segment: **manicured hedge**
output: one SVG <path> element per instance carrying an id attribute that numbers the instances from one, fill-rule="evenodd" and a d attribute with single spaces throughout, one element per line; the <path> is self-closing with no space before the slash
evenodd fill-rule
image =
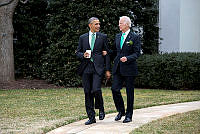
<path id="1" fill-rule="evenodd" d="M 15 71 L 15 75 L 17 78 L 20 77 L 40 77 L 41 73 L 41 66 L 42 64 L 41 57 L 44 53 L 45 52 L 48 45 L 47 41 L 47 37 L 46 24 L 47 20 L 46 17 L 48 13 L 47 10 L 48 2 L 45 0 L 30 0 L 25 4 L 24 4 L 20 2 L 19 3 L 15 10 L 15 13 L 13 17 L 14 37 L 14 49 Z"/>
<path id="2" fill-rule="evenodd" d="M 138 60 L 139 75 L 136 80 L 136 85 L 137 87 L 148 88 L 169 89 L 196 89 L 200 90 L 200 53 L 171 53 L 173 54 L 153 55 L 145 55 L 141 56 Z"/>
<path id="3" fill-rule="evenodd" d="M 76 69 L 80 62 L 76 59 L 75 52 L 78 43 L 78 39 L 81 34 L 88 32 L 87 23 L 88 18 L 95 16 L 99 18 L 101 22 L 101 32 L 108 34 L 110 48 L 112 49 L 115 34 L 119 32 L 118 24 L 119 16 L 126 15 L 135 20 L 134 25 L 138 25 L 142 27 L 144 31 L 142 38 L 142 47 L 144 54 L 138 60 L 139 75 L 136 80 L 136 87 L 151 88 L 180 89 L 199 89 L 200 85 L 200 53 L 175 53 L 171 54 L 155 55 L 158 51 L 158 28 L 157 23 L 158 19 L 158 0 L 146 0 L 142 1 L 128 0 L 125 2 L 120 0 L 92 1 L 87 1 L 83 0 L 75 1 L 63 0 L 59 1 L 51 0 L 42 0 L 38 1 L 30 0 L 25 4 L 19 3 L 18 7 L 16 8 L 13 23 L 15 31 L 14 36 L 15 39 L 14 44 L 15 66 L 16 76 L 29 77 L 45 79 L 56 84 L 68 87 L 81 85 L 80 77 L 76 75 Z M 138 16 L 134 18 L 132 13 Z M 147 54 L 154 54 L 152 55 L 145 55 Z"/>
<path id="4" fill-rule="evenodd" d="M 41 0 L 37 1 L 33 0 L 29 0 L 26 4 L 19 3 L 15 11 L 13 26 L 15 30 L 14 36 L 15 40 L 14 45 L 15 65 L 16 77 L 25 77 L 45 79 L 53 83 L 67 87 L 80 86 L 81 84 L 80 78 L 76 74 L 76 70 L 79 62 L 76 58 L 75 53 L 78 43 L 79 36 L 88 31 L 88 26 L 87 22 L 90 17 L 95 16 L 99 18 L 101 23 L 101 32 L 102 32 L 108 35 L 110 49 L 114 48 L 113 42 L 116 33 L 120 32 L 118 25 L 119 17 L 125 15 L 130 17 L 134 22 L 133 24 L 143 29 L 142 40 L 142 47 L 144 54 L 153 54 L 158 53 L 158 18 L 158 0 L 142 0 L 144 1 L 128 0 L 124 1 L 120 0 L 106 0 L 102 1 L 98 0 L 90 1 L 80 0 L 74 1 L 76 0 Z"/>

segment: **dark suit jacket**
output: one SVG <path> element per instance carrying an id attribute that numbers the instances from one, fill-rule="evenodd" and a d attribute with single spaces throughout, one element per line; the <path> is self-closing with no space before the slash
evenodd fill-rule
<path id="1" fill-rule="evenodd" d="M 107 35 L 103 34 L 104 33 L 97 32 L 96 34 L 96 38 L 92 54 L 90 55 L 92 56 L 95 69 L 98 74 L 101 75 L 104 73 L 104 70 L 110 70 L 110 58 L 108 54 L 105 56 L 102 55 L 102 51 L 108 51 L 107 43 L 108 43 L 107 39 Z M 79 41 L 78 47 L 76 53 L 77 57 L 81 60 L 81 65 L 79 67 L 79 74 L 80 76 L 83 72 L 85 67 L 89 61 L 91 59 L 87 59 L 83 56 L 86 50 L 91 50 L 89 42 L 89 32 L 80 36 Z M 105 68 L 104 66 L 105 64 Z"/>
<path id="2" fill-rule="evenodd" d="M 117 55 L 114 60 L 114 64 L 113 67 L 112 72 L 114 75 L 117 71 L 118 66 L 119 66 L 120 72 L 122 76 L 134 76 L 138 75 L 137 65 L 136 60 L 140 55 L 141 44 L 140 41 L 140 37 L 134 33 L 130 31 L 128 35 L 127 36 L 126 40 L 124 42 L 122 49 L 120 47 L 120 42 L 122 33 L 117 34 L 115 38 L 115 42 L 116 50 L 114 50 L 117 54 Z M 120 58 L 124 56 L 127 57 L 127 61 L 123 63 L 123 62 L 120 61 Z"/>

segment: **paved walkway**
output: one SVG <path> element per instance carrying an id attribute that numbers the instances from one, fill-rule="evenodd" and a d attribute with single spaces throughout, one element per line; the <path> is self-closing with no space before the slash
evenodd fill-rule
<path id="1" fill-rule="evenodd" d="M 196 101 L 192 102 L 174 104 L 157 106 L 145 108 L 134 110 L 133 119 L 133 121 L 129 123 L 122 123 L 122 122 L 124 118 L 123 118 L 119 121 L 114 121 L 114 119 L 117 114 L 118 113 L 110 114 L 106 114 L 106 115 L 105 119 L 101 121 L 97 119 L 97 123 L 95 123 L 91 125 L 84 125 L 85 121 L 89 120 L 87 119 L 83 120 L 69 124 L 65 126 L 58 128 L 47 133 L 48 134 L 128 134 L 133 130 L 145 124 L 154 120 L 179 113 L 181 113 L 195 110 L 200 109 L 200 101 Z M 98 117 L 95 118 L 98 119 Z"/>

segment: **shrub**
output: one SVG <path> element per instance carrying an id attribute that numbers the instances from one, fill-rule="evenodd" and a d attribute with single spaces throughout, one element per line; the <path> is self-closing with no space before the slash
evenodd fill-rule
<path id="1" fill-rule="evenodd" d="M 76 76 L 76 70 L 79 63 L 76 58 L 75 51 L 78 45 L 78 40 L 80 35 L 88 31 L 88 26 L 87 22 L 90 17 L 94 16 L 99 18 L 101 23 L 101 32 L 108 34 L 110 48 L 112 48 L 115 34 L 119 32 L 118 24 L 119 16 L 126 15 L 133 19 L 130 11 L 133 11 L 138 18 L 136 20 L 135 25 L 139 25 L 143 26 L 149 21 L 148 26 L 155 27 L 155 23 L 157 23 L 157 20 L 152 22 L 152 18 L 156 18 L 157 14 L 156 10 L 151 12 L 150 11 L 154 2 L 138 2 L 133 0 L 129 0 L 125 2 L 117 0 L 99 1 L 87 1 L 83 0 L 75 1 L 70 1 L 66 0 L 60 1 L 55 1 L 51 0 L 49 4 L 48 13 L 48 24 L 47 22 L 48 42 L 49 46 L 46 52 L 42 57 L 43 61 L 42 72 L 42 78 L 46 79 L 54 83 L 65 86 L 77 86 L 81 85 L 80 77 Z M 149 53 L 157 52 L 157 48 L 152 47 L 153 51 L 149 47 Z M 153 40 L 159 39 L 155 35 L 152 39 Z M 152 16 L 151 18 L 147 18 L 144 16 Z M 158 34 L 158 31 L 151 31 Z M 145 10 L 141 9 L 146 6 Z M 148 15 L 147 11 L 151 14 Z M 151 45 L 143 45 L 145 46 L 149 46 Z"/>
<path id="2" fill-rule="evenodd" d="M 134 25 L 142 27 L 144 31 L 142 38 L 143 43 L 142 47 L 145 54 L 158 53 L 158 26 L 156 25 L 158 20 L 158 9 L 156 5 L 158 5 L 158 0 L 149 0 L 139 1 L 131 0 L 123 1 L 119 0 L 93 1 L 77 0 L 79 1 L 71 0 L 63 0 L 59 1 L 51 0 L 42 0 L 38 1 L 30 0 L 25 4 L 19 3 L 15 13 L 14 20 L 15 37 L 17 40 L 14 45 L 15 59 L 15 68 L 17 73 L 21 76 L 29 76 L 42 78 L 59 85 L 68 86 L 77 86 L 81 84 L 80 79 L 76 74 L 76 69 L 79 64 L 74 53 L 78 44 L 78 39 L 80 35 L 88 31 L 88 27 L 87 22 L 90 17 L 95 16 L 99 18 L 101 23 L 101 32 L 102 32 L 108 35 L 110 48 L 112 48 L 115 34 L 119 32 L 118 23 L 120 16 L 124 15 L 128 16 L 133 20 L 135 20 Z"/>
<path id="3" fill-rule="evenodd" d="M 14 41 L 14 50 L 15 68 L 16 76 L 19 77 L 23 76 L 24 77 L 40 77 L 41 65 L 41 57 L 46 49 L 46 44 L 47 46 L 46 40 L 47 36 L 45 26 L 46 28 L 46 18 L 47 10 L 46 12 L 47 5 L 47 1 L 45 0 L 33 1 L 35 0 L 30 0 L 25 4 L 24 4 L 20 2 L 19 3 L 15 11 L 14 18 L 13 26 L 14 28 L 14 37 L 17 41 Z"/>
<path id="4" fill-rule="evenodd" d="M 173 54 L 168 54 L 158 55 L 160 54 L 154 55 L 144 55 L 139 58 L 138 61 L 139 76 L 136 79 L 136 85 L 137 87 L 150 88 L 154 88 L 175 89 L 200 89 L 200 53 L 171 53 Z"/>

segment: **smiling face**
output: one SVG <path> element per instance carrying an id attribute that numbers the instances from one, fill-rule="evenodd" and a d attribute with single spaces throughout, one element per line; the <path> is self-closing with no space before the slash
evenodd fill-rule
<path id="1" fill-rule="evenodd" d="M 92 33 L 99 32 L 100 28 L 100 21 L 98 20 L 93 20 L 89 25 L 90 29 Z"/>

